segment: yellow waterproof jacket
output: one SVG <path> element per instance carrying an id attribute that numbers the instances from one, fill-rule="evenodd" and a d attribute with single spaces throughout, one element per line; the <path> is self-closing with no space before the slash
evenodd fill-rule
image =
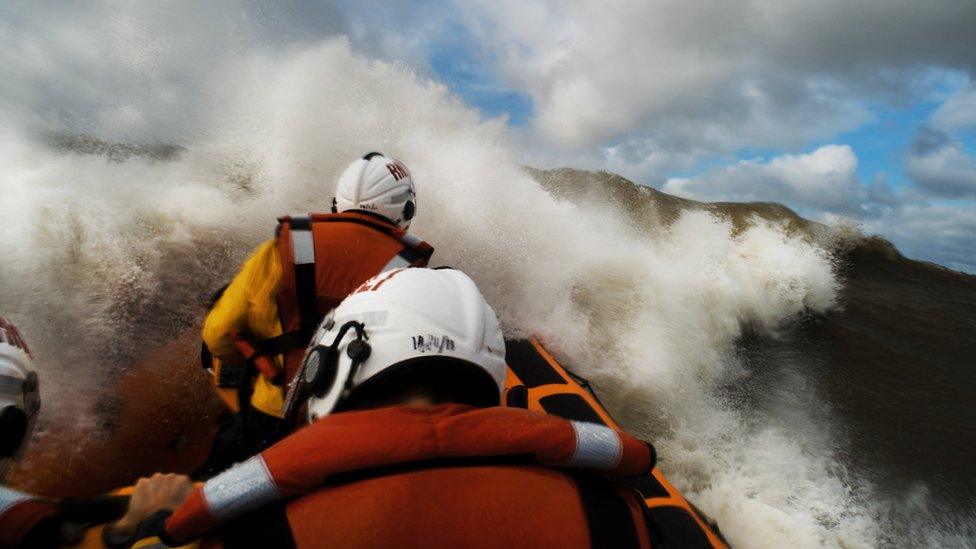
<path id="1" fill-rule="evenodd" d="M 276 299 L 282 274 L 282 268 L 275 240 L 271 239 L 261 244 L 246 261 L 240 271 L 231 282 L 206 318 L 203 329 L 203 341 L 221 363 L 237 365 L 245 359 L 238 351 L 231 336 L 235 332 L 247 334 L 256 341 L 278 336 L 283 333 L 277 307 Z M 282 388 L 274 385 L 263 376 L 256 376 L 251 402 L 254 408 L 270 416 L 283 417 L 283 399 Z M 282 356 L 272 357 L 278 367 L 282 366 Z"/>

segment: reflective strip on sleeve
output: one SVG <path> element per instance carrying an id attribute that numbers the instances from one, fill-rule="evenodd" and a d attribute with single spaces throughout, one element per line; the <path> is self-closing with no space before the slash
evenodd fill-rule
<path id="1" fill-rule="evenodd" d="M 204 499 L 212 515 L 219 521 L 224 522 L 235 517 L 256 509 L 281 498 L 281 495 L 262 457 L 257 455 L 237 465 L 206 482 L 202 490 Z"/>
<path id="2" fill-rule="evenodd" d="M 296 230 L 292 229 L 291 233 L 294 261 L 296 265 L 312 264 L 315 260 L 313 238 L 311 230 L 301 229 L 303 230 Z"/>
<path id="3" fill-rule="evenodd" d="M 422 239 L 410 233 L 406 233 L 401 237 L 400 241 L 404 244 L 409 247 L 414 248 L 418 247 L 423 241 Z"/>
<path id="4" fill-rule="evenodd" d="M 0 514 L 2 514 L 18 503 L 32 499 L 29 495 L 15 490 L 0 486 Z"/>
<path id="5" fill-rule="evenodd" d="M 622 443 L 618 434 L 611 428 L 593 423 L 585 422 L 571 421 L 576 437 L 576 447 L 568 465 L 572 467 L 587 468 L 606 470 L 614 469 L 619 463 L 622 455 Z"/>

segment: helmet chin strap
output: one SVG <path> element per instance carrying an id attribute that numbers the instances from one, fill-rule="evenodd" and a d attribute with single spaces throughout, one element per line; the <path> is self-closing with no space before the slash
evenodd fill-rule
<path id="1" fill-rule="evenodd" d="M 339 400 L 352 388 L 352 381 L 359 366 L 363 362 L 368 358 L 371 352 L 371 348 L 367 342 L 368 338 L 366 334 L 364 324 L 354 320 L 350 320 L 342 326 L 333 342 L 329 348 L 329 355 L 335 361 L 337 367 L 338 357 L 338 347 L 347 332 L 350 328 L 354 328 L 356 332 L 356 339 L 350 342 L 347 346 L 347 356 L 353 360 L 345 380 L 343 380 L 343 394 Z M 334 383 L 337 384 L 340 380 L 336 379 Z M 311 389 L 315 390 L 318 388 L 314 387 Z"/>

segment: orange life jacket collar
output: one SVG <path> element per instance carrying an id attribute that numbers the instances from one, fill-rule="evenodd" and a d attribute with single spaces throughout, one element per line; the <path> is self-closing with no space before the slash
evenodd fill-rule
<path id="1" fill-rule="evenodd" d="M 340 213 L 310 213 L 306 216 L 298 215 L 291 215 L 278 217 L 277 220 L 279 224 L 278 231 L 280 231 L 283 224 L 290 224 L 293 219 L 304 217 L 314 223 L 321 222 L 351 222 L 365 225 L 395 237 L 399 238 L 407 232 L 393 223 L 377 215 L 371 214 L 364 212 L 348 211 Z"/>

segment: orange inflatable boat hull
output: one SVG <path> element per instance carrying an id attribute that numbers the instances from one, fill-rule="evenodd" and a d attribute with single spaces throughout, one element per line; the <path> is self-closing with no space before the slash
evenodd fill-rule
<path id="1" fill-rule="evenodd" d="M 570 419 L 600 423 L 616 429 L 620 428 L 589 388 L 588 382 L 565 368 L 549 353 L 536 338 L 506 341 L 506 357 L 509 367 L 504 399 L 506 405 L 542 411 Z M 714 523 L 710 521 L 683 497 L 656 466 L 648 476 L 627 479 L 627 484 L 642 495 L 651 512 L 651 517 L 663 540 L 663 545 L 669 547 L 683 547 L 726 548 L 727 544 Z"/>

